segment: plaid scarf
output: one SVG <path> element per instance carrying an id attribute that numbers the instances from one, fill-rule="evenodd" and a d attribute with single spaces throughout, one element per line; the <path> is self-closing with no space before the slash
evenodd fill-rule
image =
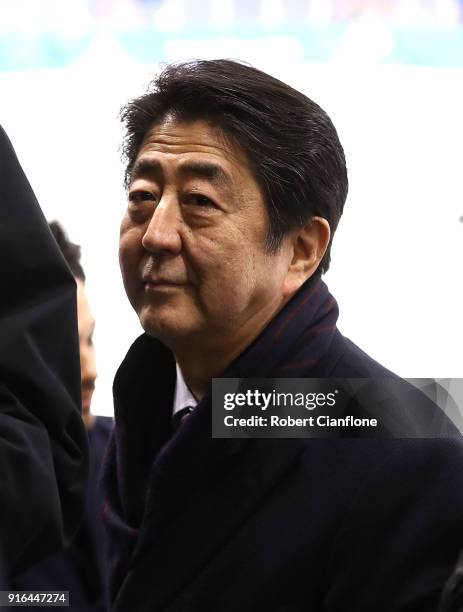
<path id="1" fill-rule="evenodd" d="M 196 471 L 203 470 L 205 465 L 214 467 L 220 464 L 220 451 L 229 440 L 211 440 L 211 386 L 193 414 L 172 439 L 172 410 L 176 377 L 174 356 L 162 343 L 144 334 L 135 341 L 119 369 L 114 382 L 115 426 L 107 451 L 103 469 L 103 479 L 106 500 L 102 511 L 108 537 L 109 600 L 112 608 L 142 539 L 149 537 L 144 526 L 146 517 L 152 519 L 164 509 L 168 513 L 181 499 L 176 482 L 176 474 L 183 472 L 187 461 L 191 476 L 186 485 L 194 491 Z M 322 375 L 324 358 L 335 335 L 338 312 L 337 304 L 320 276 L 309 279 L 255 340 L 223 373 L 223 377 L 298 377 Z M 164 483 L 169 493 L 161 498 L 152 486 L 153 481 Z"/>

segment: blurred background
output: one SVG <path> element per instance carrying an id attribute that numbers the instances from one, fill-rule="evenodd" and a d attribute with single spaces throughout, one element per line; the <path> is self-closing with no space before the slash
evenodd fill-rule
<path id="1" fill-rule="evenodd" d="M 332 267 L 325 279 L 341 306 L 340 330 L 387 367 L 406 377 L 463 377 L 463 287 L 463 169 L 463 0 L 2 0 L 0 7 L 0 120 L 10 137 L 47 218 L 61 221 L 73 241 L 81 244 L 89 299 L 97 321 L 95 339 L 99 377 L 92 407 L 96 414 L 112 414 L 111 388 L 113 376 L 130 343 L 140 332 L 138 322 L 125 297 L 117 265 L 118 227 L 126 206 L 119 147 L 122 134 L 117 112 L 128 99 L 141 94 L 162 63 L 178 60 L 227 57 L 247 61 L 302 90 L 330 113 L 345 149 L 350 176 L 350 191 L 343 218 L 334 241 Z"/>

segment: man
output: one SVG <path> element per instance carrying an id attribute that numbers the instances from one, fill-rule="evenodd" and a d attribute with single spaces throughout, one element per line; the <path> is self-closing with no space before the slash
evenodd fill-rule
<path id="1" fill-rule="evenodd" d="M 112 418 L 94 415 L 90 412 L 91 402 L 97 375 L 93 337 L 95 322 L 85 291 L 85 274 L 80 261 L 80 247 L 70 241 L 60 224 L 54 220 L 48 225 L 76 281 L 77 287 L 77 313 L 81 379 L 82 417 L 86 427 L 89 439 L 90 461 L 89 480 L 87 492 L 87 504 L 84 519 L 71 545 L 64 551 L 47 558 L 17 577 L 13 585 L 16 590 L 66 590 L 70 592 L 70 610 L 102 612 L 105 608 L 105 581 L 106 571 L 103 552 L 104 540 L 101 519 L 101 495 L 99 487 L 99 473 L 104 453 L 112 427 Z"/>
<path id="2" fill-rule="evenodd" d="M 256 378 L 370 378 L 394 377 L 336 330 L 337 304 L 320 277 L 330 264 L 330 247 L 347 195 L 347 175 L 343 151 L 333 125 L 323 110 L 301 93 L 255 69 L 229 60 L 195 62 L 167 67 L 145 95 L 129 104 L 121 114 L 126 126 L 128 209 L 121 226 L 120 259 L 125 289 L 146 333 L 133 344 L 118 372 L 114 386 L 116 426 L 106 465 L 106 518 L 110 543 L 110 599 L 114 611 L 224 612 L 373 611 L 434 610 L 463 538 L 462 446 L 460 440 L 308 439 L 211 439 L 211 378 Z M 191 413 L 174 433 L 173 416 L 184 404 Z"/>
<path id="3" fill-rule="evenodd" d="M 8 584 L 21 570 L 70 542 L 80 523 L 84 509 L 87 466 L 87 441 L 80 414 L 80 396 L 75 291 L 75 283 L 55 243 L 34 195 L 5 132 L 0 127 L 0 260 L 1 272 L 0 307 L 0 561 L 4 572 L 3 585 Z"/>

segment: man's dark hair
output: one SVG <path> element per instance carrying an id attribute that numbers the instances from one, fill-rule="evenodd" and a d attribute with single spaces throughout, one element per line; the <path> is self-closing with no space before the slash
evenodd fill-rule
<path id="1" fill-rule="evenodd" d="M 132 169 L 144 137 L 149 129 L 169 115 L 178 120 L 205 120 L 218 130 L 229 142 L 240 147 L 249 161 L 251 170 L 263 193 L 268 209 L 270 224 L 266 247 L 272 252 L 277 251 L 286 233 L 309 222 L 312 217 L 319 216 L 328 220 L 332 237 L 343 211 L 348 189 L 348 182 L 344 153 L 334 126 L 326 113 L 305 95 L 273 77 L 248 65 L 229 60 L 212 60 L 169 65 L 150 85 L 146 94 L 128 103 L 121 111 L 121 117 L 126 129 L 123 151 L 127 164 L 125 182 L 128 188 Z M 329 268 L 331 241 L 318 269 L 323 273 Z"/>
<path id="2" fill-rule="evenodd" d="M 78 245 L 71 242 L 68 237 L 65 231 L 59 222 L 55 221 L 50 221 L 49 227 L 66 261 L 74 277 L 84 282 L 85 282 L 85 274 L 80 262 L 81 254 L 81 247 Z"/>

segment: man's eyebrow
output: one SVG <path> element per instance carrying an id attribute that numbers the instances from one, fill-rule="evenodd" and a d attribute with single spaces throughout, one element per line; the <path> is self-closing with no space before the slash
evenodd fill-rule
<path id="1" fill-rule="evenodd" d="M 192 176 L 206 179 L 214 183 L 221 184 L 229 189 L 232 186 L 233 182 L 230 176 L 220 165 L 209 162 L 205 162 L 197 161 L 199 162 L 189 161 L 180 165 L 179 169 L 179 173 L 184 176 Z"/>
<path id="2" fill-rule="evenodd" d="M 130 171 L 129 184 L 133 182 L 135 179 L 148 176 L 159 176 L 162 172 L 162 170 L 160 162 L 156 160 L 141 159 L 136 161 Z"/>
<path id="3" fill-rule="evenodd" d="M 199 161 L 187 161 L 179 166 L 178 172 L 183 177 L 192 176 L 206 179 L 214 183 L 220 184 L 227 188 L 231 188 L 233 184 L 231 177 L 220 165 L 211 162 Z M 141 159 L 136 161 L 130 172 L 130 184 L 138 178 L 149 177 L 157 177 L 161 176 L 163 172 L 161 163 L 156 160 Z"/>

